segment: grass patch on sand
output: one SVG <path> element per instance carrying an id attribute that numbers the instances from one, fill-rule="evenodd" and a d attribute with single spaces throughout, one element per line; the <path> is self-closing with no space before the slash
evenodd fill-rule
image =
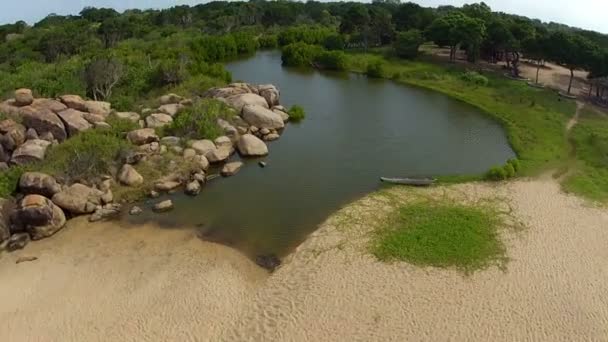
<path id="1" fill-rule="evenodd" d="M 565 130 L 566 123 L 575 112 L 576 106 L 574 101 L 560 99 L 558 95 L 550 90 L 529 88 L 524 82 L 510 80 L 501 75 L 491 72 L 483 72 L 484 82 L 471 82 L 468 76 L 472 73 L 465 68 L 473 66 L 439 64 L 423 61 L 408 61 L 372 53 L 348 53 L 348 69 L 354 72 L 366 73 L 368 66 L 377 62 L 380 57 L 384 60 L 383 69 L 384 77 L 402 83 L 434 90 L 477 107 L 499 122 L 505 128 L 508 139 L 521 162 L 521 176 L 536 175 L 548 169 L 558 167 L 567 161 L 570 149 Z"/>
<path id="2" fill-rule="evenodd" d="M 604 203 L 608 201 L 608 120 L 602 115 L 587 111 L 583 111 L 577 124 L 573 128 L 570 133 L 570 139 L 572 143 L 576 157 L 576 165 L 573 172 L 563 181 L 563 186 L 566 191 L 585 197 L 589 199 L 599 201 Z"/>
<path id="3" fill-rule="evenodd" d="M 420 200 L 399 205 L 377 232 L 372 241 L 372 252 L 380 261 L 404 261 L 415 265 L 441 267 L 453 267 L 468 272 L 473 271 L 497 264 L 501 266 L 506 260 L 505 253 L 505 247 L 499 238 L 499 229 L 505 224 L 499 211 L 489 204 L 477 204 L 473 206 L 462 204 L 456 204 L 444 198 L 443 200 Z"/>

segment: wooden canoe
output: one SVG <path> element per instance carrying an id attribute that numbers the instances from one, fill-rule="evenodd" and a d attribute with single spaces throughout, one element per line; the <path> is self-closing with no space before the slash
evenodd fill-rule
<path id="1" fill-rule="evenodd" d="M 382 177 L 379 179 L 383 182 L 394 184 L 406 185 L 415 186 L 427 186 L 431 185 L 436 182 L 436 179 L 432 178 L 392 178 Z"/>

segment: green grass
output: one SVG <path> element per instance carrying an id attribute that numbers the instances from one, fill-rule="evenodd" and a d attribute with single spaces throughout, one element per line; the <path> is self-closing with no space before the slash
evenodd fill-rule
<path id="1" fill-rule="evenodd" d="M 384 226 L 378 230 L 377 234 L 373 240 L 372 252 L 380 261 L 403 261 L 422 266 L 451 267 L 467 272 L 485 268 L 492 265 L 502 265 L 506 259 L 505 254 L 505 248 L 498 235 L 498 231 L 503 225 L 500 213 L 490 205 L 482 205 L 470 206 L 452 203 L 447 200 L 433 201 L 429 200 L 403 204 L 393 213 Z"/>
<path id="2" fill-rule="evenodd" d="M 467 69 L 461 65 L 444 65 L 419 60 L 411 61 L 383 57 L 377 54 L 366 53 L 348 53 L 349 70 L 360 73 L 365 73 L 369 64 L 377 62 L 378 58 L 385 58 L 384 71 L 385 77 L 401 83 L 412 85 L 440 92 L 479 108 L 501 124 L 505 129 L 509 142 L 521 162 L 521 176 L 535 175 L 545 170 L 558 167 L 567 161 L 570 149 L 565 130 L 566 123 L 575 111 L 575 102 L 561 99 L 553 92 L 549 90 L 530 88 L 523 82 L 514 81 L 490 72 L 482 74 L 487 80 L 487 86 L 468 81 L 471 77 L 466 77 Z"/>
<path id="3" fill-rule="evenodd" d="M 576 164 L 573 172 L 563 181 L 563 186 L 566 191 L 574 193 L 593 200 L 599 201 L 604 203 L 608 201 L 608 120 L 604 117 L 588 110 L 582 110 L 578 123 L 571 131 L 570 137 L 576 158 Z"/>
<path id="4" fill-rule="evenodd" d="M 187 107 L 180 112 L 169 126 L 164 127 L 160 130 L 159 135 L 174 135 L 191 139 L 199 139 L 204 138 L 212 140 L 225 134 L 223 130 L 218 124 L 217 119 L 223 119 L 227 121 L 231 121 L 232 117 L 236 115 L 236 111 L 220 101 L 213 99 L 204 99 L 196 101 L 191 107 Z"/>
<path id="5" fill-rule="evenodd" d="M 295 122 L 299 122 L 303 120 L 306 116 L 304 108 L 298 105 L 293 105 L 288 111 L 289 116 L 291 121 Z"/>

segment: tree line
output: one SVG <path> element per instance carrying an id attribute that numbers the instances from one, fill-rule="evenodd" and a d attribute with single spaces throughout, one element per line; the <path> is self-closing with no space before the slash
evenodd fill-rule
<path id="1" fill-rule="evenodd" d="M 505 62 L 514 77 L 519 77 L 519 68 L 522 58 L 534 61 L 540 69 L 545 61 L 555 62 L 571 70 L 571 83 L 576 68 L 590 71 L 590 84 L 596 85 L 596 96 L 602 96 L 608 74 L 608 36 L 600 33 L 493 11 L 484 2 L 460 7 L 446 6 L 426 8 L 413 3 L 401 3 L 397 0 L 375 0 L 371 3 L 341 2 L 326 3 L 314 1 L 302 2 L 253 0 L 248 2 L 212 2 L 195 6 L 178 6 L 162 10 L 130 10 L 120 13 L 112 9 L 87 7 L 77 15 L 60 16 L 52 14 L 31 26 L 21 22 L 0 26 L 0 77 L 4 80 L 0 95 L 18 87 L 31 87 L 44 97 L 70 92 L 100 99 L 110 99 L 120 107 L 133 107 L 136 98 L 169 87 L 180 87 L 184 90 L 196 90 L 230 80 L 230 75 L 223 67 L 221 62 L 264 48 L 284 47 L 284 63 L 298 65 L 313 64 L 336 69 L 345 68 L 342 50 L 356 49 L 366 50 L 390 45 L 394 54 L 402 58 L 415 58 L 423 42 L 428 41 L 449 49 L 451 60 L 455 60 L 459 51 L 464 51 L 468 61 L 474 63 L 481 59 L 492 63 Z"/>

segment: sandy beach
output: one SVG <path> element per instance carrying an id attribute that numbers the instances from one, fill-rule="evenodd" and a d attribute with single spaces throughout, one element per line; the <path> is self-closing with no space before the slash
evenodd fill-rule
<path id="1" fill-rule="evenodd" d="M 69 227 L 51 238 L 29 245 L 25 250 L 0 257 L 0 290 L 2 294 L 0 340 L 5 341 L 244 341 L 466 341 L 584 341 L 608 341 L 608 211 L 561 192 L 556 181 L 544 179 L 520 180 L 499 185 L 466 184 L 424 191 L 431 195 L 447 195 L 464 200 L 499 198 L 512 217 L 527 226 L 522 230 L 505 229 L 502 235 L 510 260 L 504 271 L 495 267 L 468 275 L 452 270 L 416 267 L 406 263 L 382 264 L 367 253 L 366 244 L 371 228 L 363 222 L 383 213 L 386 197 L 371 195 L 347 207 L 329 219 L 270 276 L 238 252 L 225 247 L 203 242 L 190 231 L 160 229 L 152 226 L 129 228 L 108 224 L 90 225 L 82 221 Z M 18 256 L 38 256 L 36 261 L 14 264 Z M 396 196 L 409 196 L 408 190 L 396 188 L 390 193 Z"/>

